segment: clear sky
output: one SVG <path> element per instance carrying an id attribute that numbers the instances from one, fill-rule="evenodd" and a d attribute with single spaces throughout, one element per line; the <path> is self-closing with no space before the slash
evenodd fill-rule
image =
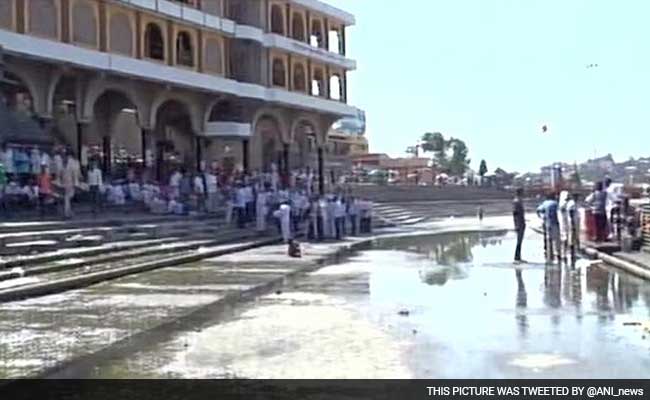
<path id="1" fill-rule="evenodd" d="M 370 151 L 399 156 L 425 132 L 440 132 L 463 139 L 469 145 L 473 169 L 484 157 L 491 171 L 499 166 L 510 171 L 537 171 L 540 166 L 556 161 L 578 162 L 611 152 L 617 160 L 650 155 L 650 101 L 650 0 L 410 0 L 390 1 L 368 0 L 325 0 L 331 4 L 354 14 L 358 24 L 348 30 L 348 55 L 358 61 L 358 69 L 349 74 L 349 102 L 366 110 Z M 542 125 L 549 125 L 549 134 L 541 134 Z M 598 68 L 587 69 L 587 64 L 599 64 Z"/>

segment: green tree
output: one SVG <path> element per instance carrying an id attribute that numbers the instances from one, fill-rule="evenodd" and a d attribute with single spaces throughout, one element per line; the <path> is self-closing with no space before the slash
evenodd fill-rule
<path id="1" fill-rule="evenodd" d="M 447 143 L 447 147 L 451 149 L 452 153 L 451 158 L 448 162 L 447 169 L 452 175 L 461 176 L 465 173 L 469 166 L 470 161 L 467 157 L 469 151 L 464 141 L 455 138 L 451 138 Z"/>
<path id="2" fill-rule="evenodd" d="M 425 133 L 422 138 L 421 143 L 422 141 L 421 147 L 424 152 L 430 152 L 434 153 L 433 160 L 435 165 L 440 172 L 447 171 L 448 167 L 447 153 L 448 147 L 448 143 L 442 134 L 438 132 L 433 133 Z"/>
<path id="3" fill-rule="evenodd" d="M 481 160 L 481 161 L 478 173 L 481 178 L 483 178 L 488 171 L 487 164 L 485 160 Z"/>
<path id="4" fill-rule="evenodd" d="M 439 132 L 433 133 L 425 133 L 422 138 L 422 142 L 421 147 L 424 152 L 432 152 L 434 164 L 439 172 L 445 172 L 459 176 L 465 173 L 469 166 L 470 160 L 467 158 L 468 154 L 468 149 L 464 141 L 454 138 L 447 139 Z"/>

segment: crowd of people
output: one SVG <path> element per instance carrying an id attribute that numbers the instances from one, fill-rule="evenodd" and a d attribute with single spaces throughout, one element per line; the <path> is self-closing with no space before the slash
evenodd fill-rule
<path id="1" fill-rule="evenodd" d="M 575 252 L 579 246 L 582 234 L 589 239 L 599 243 L 613 240 L 620 241 L 624 231 L 632 238 L 638 236 L 640 225 L 640 218 L 638 211 L 630 206 L 629 197 L 624 193 L 622 185 L 613 185 L 612 180 L 608 178 L 595 184 L 592 192 L 584 200 L 584 213 L 582 217 L 580 212 L 581 198 L 580 194 L 566 191 L 548 193 L 545 200 L 537 207 L 536 214 L 543 222 L 543 231 L 545 239 L 545 247 L 547 258 L 551 260 L 556 258 L 560 261 L 565 260 L 569 254 L 575 257 Z M 521 248 L 526 227 L 525 214 L 523 203 L 523 190 L 518 188 L 513 203 L 513 214 L 515 230 L 517 234 L 517 243 L 515 251 L 515 263 L 524 262 L 521 255 Z"/>
<path id="2" fill-rule="evenodd" d="M 107 206 L 125 206 L 157 214 L 217 213 L 225 210 L 226 222 L 244 228 L 254 224 L 254 229 L 261 233 L 276 227 L 286 242 L 303 235 L 313 240 L 340 239 L 346 236 L 370 232 L 372 223 L 372 205 L 368 200 L 354 198 L 349 190 L 334 187 L 329 193 L 318 193 L 316 175 L 310 168 L 294 170 L 287 174 L 280 173 L 274 164 L 268 172 L 254 171 L 250 173 L 239 171 L 227 173 L 221 171 L 217 163 L 201 166 L 202 172 L 192 173 L 180 167 L 173 171 L 166 182 L 158 182 L 143 174 L 138 177 L 133 169 L 128 170 L 124 179 L 112 179 L 104 175 L 98 160 L 93 158 L 83 163 L 76 159 L 70 149 L 58 148 L 51 153 L 36 148 L 4 147 L 0 156 L 0 197 L 5 208 L 10 210 L 17 205 L 34 207 L 44 211 L 48 205 L 62 204 L 63 213 L 68 219 L 73 215 L 72 198 L 85 197 L 95 215 Z"/>
<path id="3" fill-rule="evenodd" d="M 63 148 L 55 148 L 52 152 L 40 150 L 38 146 L 8 146 L 4 145 L 0 154 L 0 201 L 5 211 L 14 209 L 20 206 L 28 206 L 39 207 L 42 211 L 49 205 L 53 205 L 62 199 L 65 216 L 72 216 L 71 203 L 75 193 L 75 189 L 80 186 L 82 174 L 80 161 L 71 156 L 71 152 Z"/>

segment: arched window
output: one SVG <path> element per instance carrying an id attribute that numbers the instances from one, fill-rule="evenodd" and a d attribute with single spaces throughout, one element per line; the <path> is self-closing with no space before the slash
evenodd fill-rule
<path id="1" fill-rule="evenodd" d="M 271 8 L 271 32 L 277 34 L 284 35 L 284 17 L 282 9 L 279 5 L 273 5 Z"/>
<path id="2" fill-rule="evenodd" d="M 283 61 L 279 59 L 275 59 L 273 62 L 272 75 L 273 86 L 286 87 L 286 71 L 285 66 Z"/>
<path id="3" fill-rule="evenodd" d="M 205 46 L 203 58 L 204 60 L 204 69 L 210 72 L 213 72 L 219 74 L 223 74 L 223 63 L 222 50 L 221 43 L 215 38 L 207 38 L 205 42 Z"/>
<path id="4" fill-rule="evenodd" d="M 301 41 L 305 41 L 305 26 L 302 14 L 298 13 L 294 13 L 292 20 L 292 37 L 297 40 Z"/>
<path id="5" fill-rule="evenodd" d="M 118 13 L 111 16 L 109 28 L 110 29 L 109 36 L 109 47 L 111 52 L 113 52 L 131 56 L 133 55 L 133 33 L 131 21 L 127 15 L 123 13 Z"/>
<path id="6" fill-rule="evenodd" d="M 94 8 L 88 3 L 84 1 L 77 1 L 75 4 L 72 12 L 73 18 L 72 22 L 73 26 L 73 42 L 91 46 L 97 46 L 97 21 Z"/>
<path id="7" fill-rule="evenodd" d="M 152 59 L 164 61 L 165 57 L 164 45 L 164 41 L 161 29 L 157 24 L 153 23 L 149 23 L 146 28 L 145 35 L 145 56 Z"/>
<path id="8" fill-rule="evenodd" d="M 341 100 L 342 98 L 342 91 L 341 80 L 339 76 L 337 75 L 332 75 L 330 79 L 330 98 L 334 100 Z"/>
<path id="9" fill-rule="evenodd" d="M 304 66 L 301 64 L 296 64 L 294 68 L 293 79 L 293 88 L 295 91 L 306 92 L 306 76 Z"/>
<path id="10" fill-rule="evenodd" d="M 322 71 L 320 70 L 316 70 L 313 77 L 311 87 L 311 94 L 315 96 L 325 96 L 324 79 L 324 75 Z"/>
<path id="11" fill-rule="evenodd" d="M 179 32 L 177 36 L 176 43 L 176 64 L 190 67 L 194 67 L 194 62 L 192 40 L 191 35 L 187 32 Z"/>
<path id="12" fill-rule="evenodd" d="M 323 33 L 322 24 L 320 20 L 314 20 L 312 23 L 310 40 L 310 44 L 315 47 L 320 48 L 324 47 L 324 38 Z"/>
<path id="13" fill-rule="evenodd" d="M 59 30 L 58 23 L 58 15 L 57 2 L 54 0 L 31 0 L 28 2 L 29 8 L 29 32 L 40 36 L 44 36 L 49 38 L 58 39 Z"/>

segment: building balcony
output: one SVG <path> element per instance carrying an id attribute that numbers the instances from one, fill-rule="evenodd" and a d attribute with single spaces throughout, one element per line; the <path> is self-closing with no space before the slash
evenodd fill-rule
<path id="1" fill-rule="evenodd" d="M 122 3 L 144 10 L 198 26 L 205 29 L 214 30 L 233 38 L 258 42 L 264 47 L 281 49 L 296 54 L 307 57 L 348 70 L 356 70 L 356 62 L 340 54 L 299 41 L 286 36 L 266 32 L 259 28 L 253 26 L 239 24 L 229 19 L 211 14 L 198 9 L 194 5 L 168 0 L 116 0 Z M 321 8 L 326 6 L 327 9 L 334 8 L 312 0 L 306 2 L 321 4 Z M 341 11 L 345 15 L 350 15 Z"/>
<path id="2" fill-rule="evenodd" d="M 136 79 L 211 93 L 228 94 L 239 97 L 286 105 L 301 109 L 310 110 L 332 114 L 343 117 L 357 115 L 359 111 L 355 108 L 339 101 L 311 96 L 305 93 L 291 92 L 283 89 L 271 88 L 256 84 L 240 82 L 220 76 L 202 73 L 188 69 L 176 67 L 153 61 L 103 52 L 60 42 L 12 32 L 0 29 L 0 44 L 7 54 L 64 65 L 83 68 Z"/>

